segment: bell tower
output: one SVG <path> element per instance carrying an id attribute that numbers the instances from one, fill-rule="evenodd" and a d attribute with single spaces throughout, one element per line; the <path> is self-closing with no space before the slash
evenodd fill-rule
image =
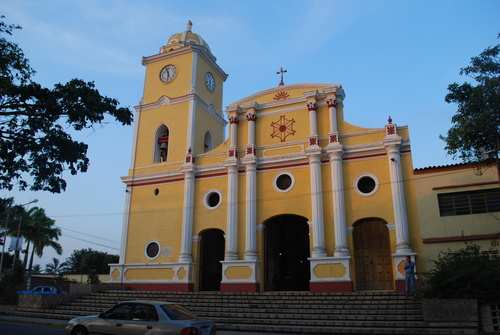
<path id="1" fill-rule="evenodd" d="M 211 150 L 223 142 L 226 122 L 222 116 L 222 102 L 223 84 L 228 75 L 217 65 L 215 56 L 211 52 L 209 45 L 197 34 L 192 32 L 192 23 L 189 21 L 184 32 L 172 35 L 156 55 L 143 58 L 142 63 L 146 68 L 143 97 L 140 105 L 135 108 L 137 113 L 134 140 L 132 168 L 142 168 L 164 163 L 183 163 L 186 153 L 200 154 Z"/>

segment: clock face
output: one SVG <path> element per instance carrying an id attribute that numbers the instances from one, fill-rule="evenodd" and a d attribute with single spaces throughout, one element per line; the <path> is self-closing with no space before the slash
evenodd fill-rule
<path id="1" fill-rule="evenodd" d="M 167 83 L 172 81 L 176 76 L 177 72 L 177 68 L 173 65 L 167 65 L 161 70 L 160 75 L 160 80 L 163 82 Z"/>
<path id="2" fill-rule="evenodd" d="M 210 72 L 207 72 L 205 78 L 206 85 L 209 91 L 214 91 L 215 87 L 215 80 L 213 76 Z"/>

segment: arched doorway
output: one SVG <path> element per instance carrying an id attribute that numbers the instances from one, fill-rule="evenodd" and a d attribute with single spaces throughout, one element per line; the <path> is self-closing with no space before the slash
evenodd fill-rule
<path id="1" fill-rule="evenodd" d="M 283 215 L 270 219 L 265 224 L 264 236 L 265 258 L 265 284 L 264 286 L 266 291 L 309 291 L 310 271 L 310 265 L 308 259 L 310 257 L 309 236 L 309 227 L 306 218 L 295 215 Z"/>
<path id="2" fill-rule="evenodd" d="M 224 233 L 218 229 L 210 229 L 201 233 L 200 252 L 200 291 L 220 291 L 220 283 L 222 279 L 222 264 L 220 263 L 224 258 L 224 250 L 225 246 Z"/>
<path id="3" fill-rule="evenodd" d="M 393 274 L 389 232 L 385 221 L 380 219 L 372 218 L 362 220 L 356 223 L 353 231 L 356 277 L 356 286 L 357 290 L 393 290 Z"/>

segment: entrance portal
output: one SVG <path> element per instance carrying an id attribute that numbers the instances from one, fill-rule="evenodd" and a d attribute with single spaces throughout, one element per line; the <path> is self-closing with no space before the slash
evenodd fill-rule
<path id="1" fill-rule="evenodd" d="M 357 290 L 393 290 L 393 273 L 390 247 L 389 232 L 385 221 L 378 219 L 365 219 L 355 224 L 353 234 L 355 254 L 355 261 Z"/>
<path id="2" fill-rule="evenodd" d="M 309 236 L 309 227 L 306 218 L 295 215 L 282 215 L 269 220 L 265 224 L 264 238 L 265 256 L 265 291 L 309 291 L 310 271 L 310 265 L 308 259 L 310 257 Z"/>
<path id="3" fill-rule="evenodd" d="M 220 291 L 220 283 L 222 279 L 222 264 L 220 263 L 224 258 L 225 241 L 223 232 L 218 229 L 210 229 L 201 233 L 200 256 L 200 291 Z"/>

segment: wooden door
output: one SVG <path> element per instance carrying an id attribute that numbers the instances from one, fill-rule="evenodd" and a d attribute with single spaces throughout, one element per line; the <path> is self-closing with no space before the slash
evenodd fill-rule
<path id="1" fill-rule="evenodd" d="M 385 221 L 378 219 L 368 219 L 360 222 L 355 225 L 353 233 L 355 252 L 355 261 L 357 290 L 393 290 L 393 280 L 392 261 L 390 249 L 389 233 Z"/>

